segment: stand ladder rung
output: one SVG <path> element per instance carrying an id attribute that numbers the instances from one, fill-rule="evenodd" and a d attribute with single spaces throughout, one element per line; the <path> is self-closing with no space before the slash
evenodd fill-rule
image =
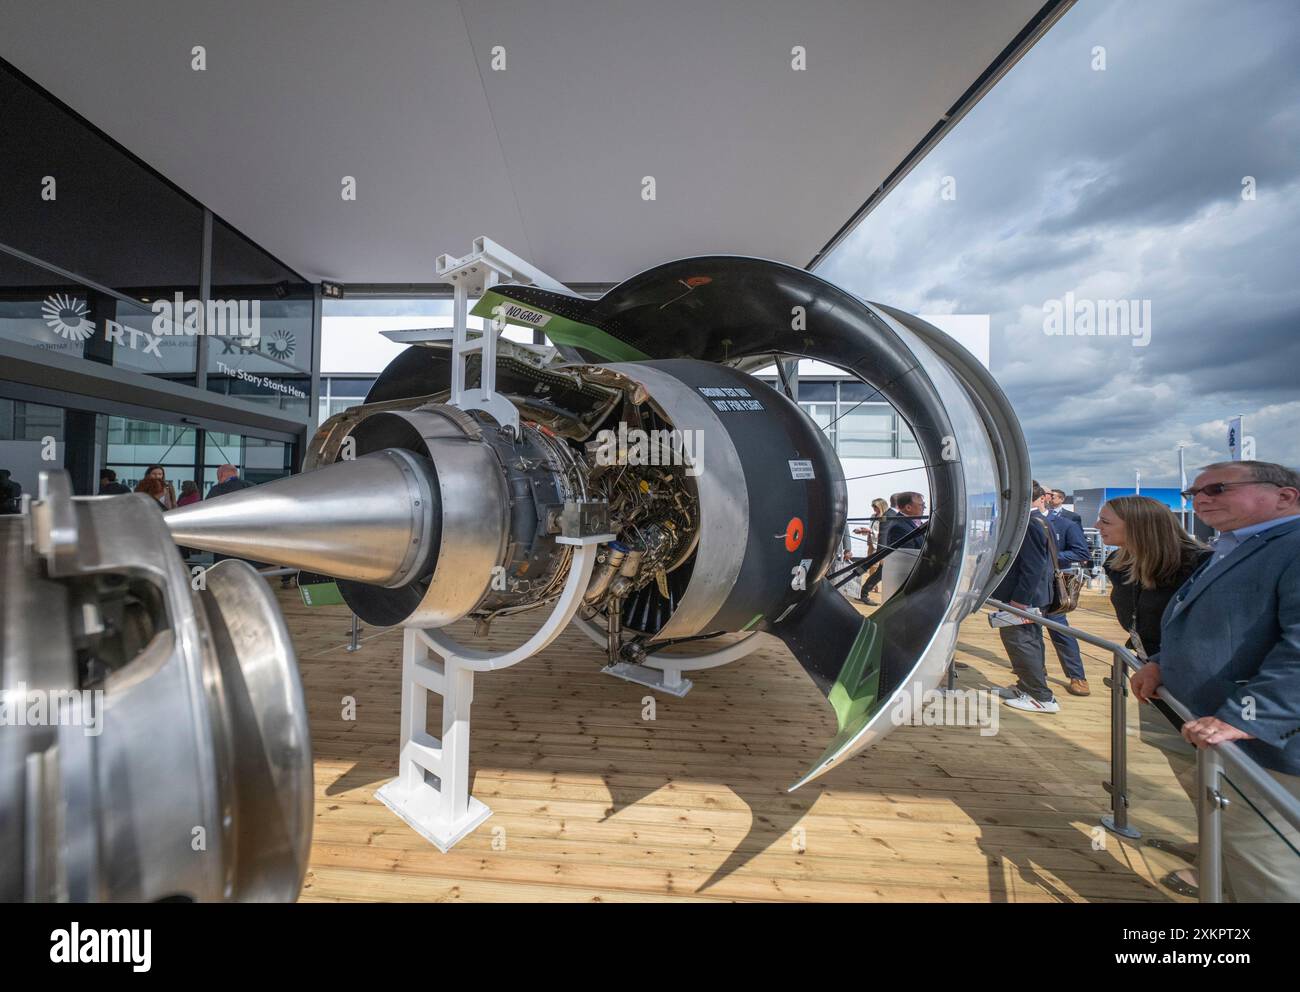
<path id="1" fill-rule="evenodd" d="M 446 679 L 442 664 L 426 658 L 427 659 L 415 659 L 410 673 L 412 681 L 426 691 L 445 696 Z"/>
<path id="2" fill-rule="evenodd" d="M 415 733 L 407 744 L 407 752 L 406 757 L 413 761 L 432 774 L 440 776 L 443 764 L 443 750 L 441 741 L 426 733 Z"/>

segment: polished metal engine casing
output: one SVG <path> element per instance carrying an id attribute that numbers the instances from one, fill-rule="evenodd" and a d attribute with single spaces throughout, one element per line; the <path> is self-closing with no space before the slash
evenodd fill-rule
<path id="1" fill-rule="evenodd" d="M 311 838 L 313 777 L 305 703 L 287 630 L 263 578 L 244 562 L 224 561 L 194 579 L 177 553 L 155 501 L 143 495 L 72 499 L 65 473 L 42 473 L 40 496 L 20 515 L 0 516 L 0 638 L 0 682 L 5 716 L 0 741 L 0 901 L 292 901 L 302 885 Z M 58 719 L 34 724 L 14 719 L 34 694 L 60 699 Z M 86 714 L 75 724 L 67 707 L 75 691 L 95 709 L 100 733 L 88 733 Z M 130 658 L 113 654 L 117 644 L 133 644 Z M 95 658 L 112 656 L 118 663 L 105 672 Z"/>

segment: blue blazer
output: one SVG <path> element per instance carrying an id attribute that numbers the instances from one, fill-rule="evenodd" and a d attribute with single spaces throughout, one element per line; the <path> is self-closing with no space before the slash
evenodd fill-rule
<path id="1" fill-rule="evenodd" d="M 1046 519 L 1053 532 L 1057 547 L 1058 555 L 1057 567 L 1066 568 L 1071 565 L 1085 563 L 1091 561 L 1091 552 L 1080 524 L 1064 515 L 1064 511 L 1054 517 L 1047 517 Z"/>
<path id="2" fill-rule="evenodd" d="M 924 540 L 923 536 L 915 533 L 918 526 L 912 518 L 896 511 L 892 517 L 887 513 L 882 523 L 880 535 L 880 542 L 882 546 L 896 549 L 909 548 L 917 549 L 923 546 Z"/>
<path id="3" fill-rule="evenodd" d="M 1235 742 L 1263 767 L 1300 776 L 1300 517 L 1249 537 L 1207 571 L 1209 561 L 1194 573 L 1169 602 L 1161 620 L 1161 649 L 1151 660 L 1160 663 L 1163 684 L 1197 716 L 1213 716 L 1253 735 L 1257 740 Z"/>

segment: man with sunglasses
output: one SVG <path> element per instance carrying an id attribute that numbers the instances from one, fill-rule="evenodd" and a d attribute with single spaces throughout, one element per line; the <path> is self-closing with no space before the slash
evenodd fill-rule
<path id="1" fill-rule="evenodd" d="M 1162 684 L 1200 717 L 1183 724 L 1182 735 L 1199 748 L 1233 740 L 1291 794 L 1300 800 L 1300 472 L 1271 462 L 1239 461 L 1207 465 L 1187 492 L 1198 518 L 1220 532 L 1213 554 L 1174 595 L 1161 620 L 1161 650 L 1131 678 L 1132 690 L 1146 703 Z M 1221 786 L 1230 802 L 1224 814 L 1223 837 L 1225 890 L 1237 901 L 1300 901 L 1300 858 L 1290 847 L 1300 847 L 1300 834 L 1243 781 Z M 1194 768 L 1174 765 L 1182 783 L 1195 800 Z M 1251 804 L 1268 816 L 1267 820 L 1249 808 Z"/>

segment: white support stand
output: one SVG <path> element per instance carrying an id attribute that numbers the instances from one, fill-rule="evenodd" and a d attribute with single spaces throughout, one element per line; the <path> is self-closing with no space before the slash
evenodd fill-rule
<path id="1" fill-rule="evenodd" d="M 507 652 L 482 651 L 464 647 L 440 629 L 404 631 L 400 774 L 377 791 L 376 796 L 417 832 L 444 853 L 491 815 L 491 809 L 470 795 L 469 767 L 470 717 L 475 672 L 507 668 L 546 648 L 575 616 L 591 578 L 598 546 L 615 538 L 611 533 L 580 538 L 557 537 L 557 542 L 576 546 L 563 591 L 545 623 L 523 644 Z M 435 738 L 427 732 L 427 694 L 431 692 L 443 696 L 441 738 Z"/>
<path id="2" fill-rule="evenodd" d="M 470 713 L 475 672 L 503 669 L 524 660 L 549 645 L 576 615 L 594 568 L 597 546 L 616 538 L 612 533 L 578 538 L 556 537 L 558 543 L 576 546 L 564 588 L 544 625 L 527 642 L 505 653 L 477 650 L 462 646 L 441 629 L 404 631 L 399 775 L 376 791 L 376 796 L 410 826 L 444 853 L 489 817 L 492 810 L 469 794 Z M 465 409 L 481 409 L 518 431 L 518 411 L 511 401 L 495 392 L 497 339 L 506 324 L 491 320 L 481 333 L 471 339 L 468 327 L 468 302 L 499 283 L 531 284 L 554 292 L 570 293 L 564 285 L 485 237 L 474 240 L 471 253 L 459 259 L 443 254 L 436 259 L 437 274 L 454 285 L 453 327 L 384 333 L 392 339 L 410 343 L 439 340 L 451 342 L 452 374 L 449 404 Z M 427 727 L 427 693 L 443 696 L 441 737 L 432 737 Z M 466 361 L 473 352 L 481 352 L 480 387 L 466 389 Z"/>
<path id="3" fill-rule="evenodd" d="M 401 751 L 399 776 L 376 791 L 376 796 L 412 828 L 444 853 L 488 818 L 492 810 L 469 794 L 469 737 L 474 671 L 459 664 L 457 658 L 432 658 L 420 630 L 405 629 L 403 652 L 403 690 L 401 708 Z M 443 696 L 441 737 L 435 738 L 427 732 L 427 694 L 431 692 Z"/>

